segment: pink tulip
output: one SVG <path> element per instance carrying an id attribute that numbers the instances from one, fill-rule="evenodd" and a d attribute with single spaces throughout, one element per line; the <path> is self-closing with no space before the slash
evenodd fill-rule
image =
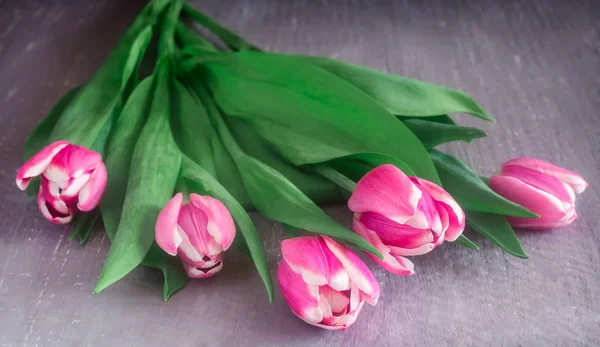
<path id="1" fill-rule="evenodd" d="M 408 177 L 399 169 L 392 165 L 382 165 L 367 173 L 358 183 L 348 203 L 348 208 L 354 212 L 353 227 L 354 231 L 368 241 L 380 251 L 384 258 L 383 261 L 369 253 L 367 254 L 388 271 L 404 276 L 413 274 L 414 264 L 403 256 L 414 256 L 428 253 L 445 240 L 454 241 L 461 235 L 465 226 L 465 214 L 453 198 L 445 191 L 434 183 L 415 177 Z"/>
<path id="2" fill-rule="evenodd" d="M 156 243 L 167 253 L 173 256 L 179 255 L 189 278 L 205 278 L 213 276 L 223 268 L 222 253 L 230 247 L 235 237 L 236 229 L 231 214 L 222 202 L 209 196 L 202 196 L 193 193 L 189 195 L 190 202 L 183 204 L 183 195 L 178 193 L 168 202 L 158 216 L 155 228 Z"/>
<path id="3" fill-rule="evenodd" d="M 583 192 L 587 187 L 587 183 L 581 176 L 576 173 L 537 159 L 529 158 L 516 158 L 502 164 L 500 174 L 491 177 L 489 184 L 494 191 L 507 199 L 523 206 L 540 216 L 540 218 L 528 218 L 506 217 L 510 224 L 516 227 L 529 229 L 544 230 L 568 225 L 577 219 L 575 208 L 575 195 Z"/>
<path id="4" fill-rule="evenodd" d="M 56 141 L 45 147 L 26 162 L 19 170 L 16 177 L 16 184 L 21 190 L 25 190 L 32 178 L 41 175 L 41 181 L 38 196 L 38 207 L 45 218 L 54 224 L 65 224 L 71 221 L 77 210 L 89 211 L 95 208 L 99 203 L 105 188 L 107 177 L 106 168 L 99 153 L 77 145 L 72 144 L 66 141 Z"/>
<path id="5" fill-rule="evenodd" d="M 371 305 L 375 305 L 379 297 L 380 289 L 379 284 L 365 264 L 353 252 L 325 236 L 316 237 L 300 237 L 284 240 L 281 244 L 283 258 L 278 269 L 278 278 L 283 296 L 293 312 L 300 318 L 310 324 L 324 329 L 335 330 L 345 330 L 354 323 L 365 301 Z"/>

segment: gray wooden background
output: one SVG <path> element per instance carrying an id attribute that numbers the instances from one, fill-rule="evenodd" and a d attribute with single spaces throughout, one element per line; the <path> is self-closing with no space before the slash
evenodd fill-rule
<path id="1" fill-rule="evenodd" d="M 461 123 L 480 126 L 491 135 L 470 145 L 458 144 L 445 147 L 474 166 L 482 174 L 491 174 L 503 160 L 524 155 L 538 157 L 580 172 L 591 186 L 578 200 L 579 220 L 572 226 L 548 232 L 518 232 L 530 260 L 513 258 L 477 235 L 467 234 L 483 247 L 479 252 L 448 244 L 415 260 L 417 274 L 408 278 L 397 277 L 372 266 L 383 290 L 379 305 L 365 308 L 354 327 L 345 332 L 327 332 L 305 325 L 290 312 L 277 290 L 275 303 L 269 305 L 258 275 L 247 260 L 233 252 L 228 254 L 224 271 L 211 280 L 195 281 L 165 305 L 160 298 L 161 275 L 149 270 L 138 270 L 96 297 L 91 294 L 110 242 L 98 232 L 85 248 L 67 241 L 69 228 L 49 225 L 38 213 L 35 201 L 16 189 L 14 181 L 26 136 L 64 92 L 90 78 L 144 1 L 0 1 L 0 243 L 0 346 L 414 346 L 600 346 L 600 215 L 598 208 L 600 177 L 600 7 L 598 1 L 433 1 L 276 1 L 194 1 L 195 5 L 247 36 L 261 46 L 274 51 L 324 55 L 470 92 L 499 122 L 493 125 L 465 116 L 456 117 Z M 267 247 L 272 270 L 279 261 L 278 243 L 282 238 L 282 227 L 257 216 L 255 220 Z M 326 209 L 349 226 L 351 216 L 342 205 Z"/>

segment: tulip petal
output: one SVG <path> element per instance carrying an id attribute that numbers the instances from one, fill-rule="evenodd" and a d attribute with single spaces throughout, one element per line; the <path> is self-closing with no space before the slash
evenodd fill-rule
<path id="1" fill-rule="evenodd" d="M 573 204 L 574 202 L 574 194 L 571 194 L 572 189 L 569 185 L 565 184 L 557 178 L 526 167 L 511 165 L 503 165 L 501 175 L 513 177 L 517 178 L 523 182 L 548 193 L 556 197 L 564 203 Z"/>
<path id="2" fill-rule="evenodd" d="M 375 232 L 384 244 L 388 246 L 395 246 L 405 248 L 417 248 L 424 244 L 433 242 L 434 238 L 430 230 L 417 229 L 407 225 L 397 223 L 381 215 L 374 213 L 365 213 L 355 217 L 367 228 Z"/>
<path id="3" fill-rule="evenodd" d="M 192 203 L 183 205 L 179 213 L 178 224 L 187 235 L 192 246 L 196 249 L 199 254 L 208 256 L 217 254 L 223 251 L 222 247 L 208 231 L 208 217 L 204 210 L 198 208 Z"/>
<path id="4" fill-rule="evenodd" d="M 63 185 L 62 190 L 60 194 L 61 197 L 66 199 L 71 200 L 78 196 L 80 192 L 83 187 L 90 179 L 91 174 L 87 173 L 82 174 L 76 177 L 72 177 Z"/>
<path id="5" fill-rule="evenodd" d="M 441 234 L 442 228 L 441 223 L 436 204 L 434 200 L 425 188 L 420 186 L 420 184 L 416 177 L 410 177 L 411 180 L 422 193 L 422 197 L 419 201 L 415 215 L 406 221 L 405 224 L 418 229 L 431 229 L 437 234 Z"/>
<path id="6" fill-rule="evenodd" d="M 335 290 L 341 291 L 350 289 L 351 283 L 350 279 L 346 270 L 343 265 L 335 255 L 328 251 L 324 251 L 324 255 L 327 261 L 328 269 L 327 278 L 328 276 L 328 285 Z M 327 250 L 327 247 L 324 241 L 320 239 L 322 249 Z"/>
<path id="7" fill-rule="evenodd" d="M 405 248 L 392 246 L 388 246 L 390 253 L 393 257 L 408 256 L 417 256 L 426 254 L 430 252 L 439 244 L 439 239 L 431 243 L 425 244 L 415 248 Z"/>
<path id="8" fill-rule="evenodd" d="M 542 217 L 537 219 L 521 218 L 516 218 L 512 217 L 508 220 L 515 226 L 526 225 L 531 225 L 550 226 L 563 220 L 566 214 L 565 208 L 561 201 L 552 195 L 537 188 L 531 186 L 516 178 L 508 176 L 492 176 L 489 183 L 490 188 L 505 198 L 523 206 Z"/>
<path id="9" fill-rule="evenodd" d="M 60 225 L 67 224 L 72 220 L 73 216 L 73 211 L 69 210 L 65 213 L 63 213 L 57 210 L 49 203 L 44 198 L 45 194 L 43 189 L 44 188 L 40 187 L 37 200 L 39 209 L 43 216 L 49 221 L 55 224 Z"/>
<path id="10" fill-rule="evenodd" d="M 380 286 L 369 269 L 359 257 L 349 249 L 342 246 L 328 237 L 324 236 L 320 236 L 324 241 L 329 250 L 337 257 L 344 267 L 350 278 L 352 283 L 356 284 L 360 290 L 366 294 L 368 299 L 367 301 L 372 305 L 375 305 L 379 297 L 380 291 Z"/>
<path id="11" fill-rule="evenodd" d="M 181 239 L 178 249 L 178 254 L 184 261 L 199 267 L 203 267 L 207 260 L 214 258 L 222 254 L 221 253 L 211 256 L 199 253 L 198 249 L 193 246 L 189 239 L 188 234 L 180 227 L 182 226 L 177 225 L 177 230 Z"/>
<path id="12" fill-rule="evenodd" d="M 408 276 L 414 274 L 414 264 L 409 260 L 401 256 L 391 254 L 391 247 L 385 245 L 376 233 L 368 228 L 358 220 L 354 218 L 353 223 L 353 230 L 370 243 L 382 254 L 384 258 L 383 260 L 369 253 L 366 254 L 385 269 L 400 276 Z"/>
<path id="13" fill-rule="evenodd" d="M 55 210 L 57 214 L 61 214 L 66 215 L 70 214 L 70 209 L 66 202 L 61 199 L 59 195 L 59 190 L 57 186 L 54 182 L 49 181 L 43 177 L 40 183 L 40 192 L 41 190 L 46 204 L 51 205 L 47 208 L 50 210 Z"/>
<path id="14" fill-rule="evenodd" d="M 16 183 L 20 190 L 24 190 L 26 189 L 31 179 L 32 178 L 41 174 L 48 166 L 56 155 L 67 146 L 69 146 L 69 142 L 65 141 L 57 141 L 46 146 L 23 164 L 18 171 L 16 178 Z"/>
<path id="15" fill-rule="evenodd" d="M 105 190 L 107 179 L 107 171 L 103 162 L 100 162 L 98 166 L 92 172 L 89 179 L 79 192 L 78 207 L 81 211 L 89 211 L 95 208 L 99 204 Z"/>
<path id="16" fill-rule="evenodd" d="M 183 240 L 178 229 L 177 221 L 182 204 L 183 196 L 181 193 L 177 193 L 173 198 L 169 200 L 158 216 L 155 227 L 155 238 L 158 246 L 168 254 L 173 256 L 177 255 L 177 250 Z"/>
<path id="17" fill-rule="evenodd" d="M 223 250 L 227 250 L 231 245 L 235 237 L 236 231 L 235 224 L 231 215 L 228 209 L 220 200 L 207 196 L 203 196 L 193 193 L 189 195 L 191 202 L 198 208 L 204 211 L 207 215 L 208 219 L 207 230 L 212 235 L 216 242 L 220 244 Z"/>
<path id="18" fill-rule="evenodd" d="M 331 313 L 328 315 L 323 314 L 325 317 L 329 317 L 333 315 L 339 316 L 346 313 L 350 300 L 348 297 L 341 292 L 332 288 L 332 287 L 326 285 L 319 287 L 320 302 L 325 300 L 328 306 Z"/>
<path id="19" fill-rule="evenodd" d="M 450 194 L 445 191 L 444 189 L 433 183 L 416 177 L 414 178 L 418 183 L 438 204 L 441 203 L 445 206 L 450 221 L 449 226 L 445 233 L 445 241 L 455 241 L 462 233 L 464 231 L 466 218 L 464 211 L 462 209 Z"/>
<path id="20" fill-rule="evenodd" d="M 94 151 L 78 145 L 72 145 L 67 147 L 63 150 L 56 154 L 44 172 L 44 175 L 49 179 L 54 181 L 61 182 L 64 180 L 64 174 L 68 178 L 90 172 L 97 168 L 102 162 L 102 158 L 100 154 Z"/>
<path id="21" fill-rule="evenodd" d="M 502 168 L 506 166 L 518 166 L 531 169 L 556 178 L 570 185 L 577 194 L 582 193 L 587 188 L 588 184 L 583 178 L 582 176 L 572 171 L 559 167 L 548 162 L 533 158 L 521 157 L 523 158 L 516 158 L 503 163 Z"/>
<path id="22" fill-rule="evenodd" d="M 301 276 L 306 283 L 313 285 L 317 285 L 321 286 L 327 284 L 329 279 L 329 268 L 327 258 L 325 255 L 326 249 L 323 249 L 322 245 L 318 237 L 313 237 L 304 236 L 281 241 L 281 250 L 283 258 L 290 268 Z"/>
<path id="23" fill-rule="evenodd" d="M 296 273 L 289 265 L 285 259 L 279 264 L 278 271 L 278 278 L 283 298 L 284 298 L 292 310 L 298 317 L 311 324 L 319 324 L 323 319 L 323 312 L 319 305 L 319 287 L 316 285 L 312 285 L 305 282 L 300 274 Z"/>
<path id="24" fill-rule="evenodd" d="M 183 261 L 183 265 L 186 272 L 190 278 L 195 278 L 199 279 L 211 277 L 223 269 L 223 262 L 219 261 L 218 263 L 213 266 L 208 268 L 200 267 L 190 263 Z"/>
<path id="25" fill-rule="evenodd" d="M 348 202 L 349 209 L 356 213 L 374 212 L 385 216 L 399 223 L 405 223 L 417 210 L 417 206 L 422 193 L 400 169 L 392 165 L 381 165 L 370 171 L 358 182 L 354 191 Z"/>

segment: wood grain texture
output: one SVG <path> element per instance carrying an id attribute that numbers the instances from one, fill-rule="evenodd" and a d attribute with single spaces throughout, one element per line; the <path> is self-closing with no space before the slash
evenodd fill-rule
<path id="1" fill-rule="evenodd" d="M 51 226 L 38 214 L 35 201 L 16 189 L 14 182 L 26 136 L 65 91 L 89 79 L 143 3 L 139 1 L 0 1 L 0 245 L 0 346 L 106 346 L 110 345 L 253 346 L 596 346 L 600 345 L 600 245 L 598 202 L 600 194 L 600 7 L 598 2 L 547 0 L 521 1 L 352 1 L 202 0 L 194 4 L 268 50 L 329 56 L 469 92 L 499 121 L 492 125 L 461 115 L 459 122 L 484 128 L 491 136 L 468 145 L 456 144 L 445 147 L 484 174 L 491 174 L 503 160 L 524 155 L 538 157 L 580 172 L 591 186 L 578 200 L 579 220 L 571 226 L 548 232 L 518 232 L 531 259 L 523 260 L 508 255 L 473 233 L 467 234 L 483 247 L 477 252 L 449 244 L 414 260 L 417 274 L 409 278 L 397 277 L 371 265 L 383 289 L 379 305 L 365 308 L 354 327 L 343 333 L 322 331 L 304 324 L 289 311 L 278 291 L 274 303 L 269 305 L 260 279 L 249 262 L 237 254 L 228 254 L 224 271 L 213 279 L 194 282 L 165 305 L 160 298 L 160 273 L 139 269 L 96 297 L 91 293 L 110 243 L 100 232 L 84 248 L 67 240 L 68 227 Z M 278 243 L 284 237 L 281 226 L 254 215 L 265 242 L 272 270 L 279 261 Z M 342 205 L 326 208 L 336 218 L 349 226 L 351 217 Z"/>

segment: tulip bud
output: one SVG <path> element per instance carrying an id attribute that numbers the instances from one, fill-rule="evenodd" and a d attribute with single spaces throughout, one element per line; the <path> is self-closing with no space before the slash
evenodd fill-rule
<path id="1" fill-rule="evenodd" d="M 310 324 L 327 330 L 345 330 L 354 323 L 365 301 L 371 305 L 375 305 L 378 299 L 380 291 L 379 285 L 368 268 L 356 254 L 329 238 L 324 236 L 317 237 L 299 237 L 282 241 L 281 248 L 283 258 L 278 269 L 278 278 L 283 296 L 293 312 L 300 318 Z"/>
<path id="2" fill-rule="evenodd" d="M 540 218 L 520 218 L 507 216 L 507 219 L 512 226 L 520 228 L 539 230 L 545 230 L 565 226 L 578 219 L 575 209 L 575 195 L 583 192 L 587 187 L 587 182 L 577 173 L 564 169 L 538 159 L 528 158 L 516 158 L 502 164 L 500 173 L 491 177 L 489 184 L 491 189 L 505 198 L 523 206 L 540 216 Z"/>
<path id="3" fill-rule="evenodd" d="M 367 173 L 358 183 L 348 203 L 349 209 L 355 213 L 353 223 L 354 231 L 368 241 L 380 251 L 384 258 L 383 261 L 369 253 L 366 253 L 384 268 L 398 275 L 407 276 L 413 274 L 414 264 L 403 256 L 413 256 L 428 253 L 445 240 L 454 241 L 461 235 L 465 226 L 465 214 L 453 198 L 445 191 L 434 183 L 415 177 L 408 177 L 399 169 L 392 165 L 382 165 Z"/>
<path id="4" fill-rule="evenodd" d="M 41 181 L 38 196 L 38 207 L 45 218 L 54 224 L 65 224 L 71 221 L 77 210 L 89 211 L 95 208 L 99 203 L 105 188 L 107 177 L 106 168 L 99 153 L 77 145 L 72 144 L 66 141 L 57 141 L 45 147 L 26 162 L 19 170 L 16 177 L 16 184 L 21 190 L 25 190 L 32 178 L 41 175 Z"/>
<path id="5" fill-rule="evenodd" d="M 168 202 L 158 216 L 155 228 L 156 243 L 167 253 L 174 256 L 179 256 L 189 277 L 194 278 L 205 278 L 213 276 L 223 268 L 222 253 L 230 247 L 235 237 L 236 229 L 231 214 L 222 202 L 209 196 L 201 196 L 197 194 L 189 194 L 190 202 L 183 204 L 183 195 L 179 192 Z"/>

